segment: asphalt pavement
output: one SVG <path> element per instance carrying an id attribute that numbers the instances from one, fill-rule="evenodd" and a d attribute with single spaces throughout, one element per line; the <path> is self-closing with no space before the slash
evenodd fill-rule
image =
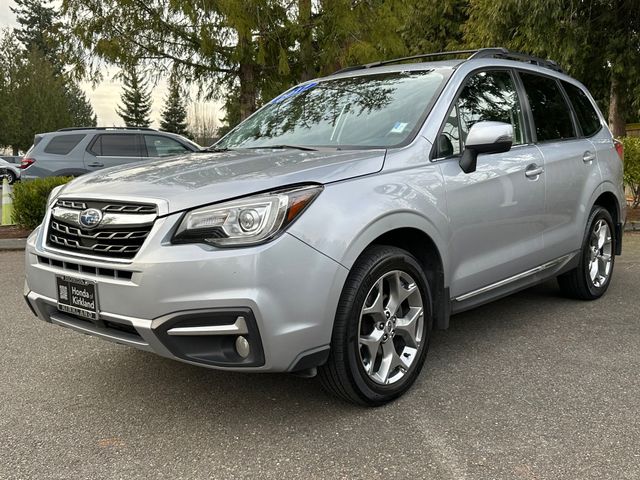
<path id="1" fill-rule="evenodd" d="M 374 410 L 351 406 L 326 395 L 315 380 L 283 375 L 232 374 L 190 366 L 36 321 L 22 299 L 23 252 L 0 252 L 0 479 L 181 479 L 248 478 L 273 479 L 306 478 L 550 479 L 640 479 L 640 235 L 626 235 L 624 256 L 617 258 L 613 282 L 605 297 L 593 303 L 562 299 L 553 281 L 453 318 L 449 330 L 435 332 L 425 369 L 414 388 L 396 403 Z"/>

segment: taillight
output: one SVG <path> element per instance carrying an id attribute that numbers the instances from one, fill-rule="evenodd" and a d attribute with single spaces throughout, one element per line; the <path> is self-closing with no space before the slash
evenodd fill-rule
<path id="1" fill-rule="evenodd" d="M 614 139 L 614 145 L 620 159 L 623 160 L 624 152 L 624 147 L 621 141 Z"/>
<path id="2" fill-rule="evenodd" d="M 21 165 L 20 163 L 19 168 L 24 170 L 25 169 L 29 168 L 32 164 L 36 162 L 37 161 L 33 158 L 23 158 L 21 161 Z"/>

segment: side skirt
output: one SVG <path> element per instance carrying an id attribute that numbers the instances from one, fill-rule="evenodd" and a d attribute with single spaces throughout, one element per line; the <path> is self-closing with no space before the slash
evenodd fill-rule
<path id="1" fill-rule="evenodd" d="M 579 262 L 579 251 L 576 251 L 521 273 L 451 299 L 451 313 L 453 314 L 462 312 L 504 297 L 542 282 L 566 272 L 576 267 Z"/>

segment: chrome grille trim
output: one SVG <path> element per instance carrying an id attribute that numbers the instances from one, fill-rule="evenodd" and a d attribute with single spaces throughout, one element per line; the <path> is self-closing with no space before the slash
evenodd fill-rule
<path id="1" fill-rule="evenodd" d="M 87 208 L 86 204 L 84 202 L 80 202 L 71 200 L 57 200 L 59 201 L 55 204 L 59 206 L 72 209 L 83 210 Z"/>
<path id="2" fill-rule="evenodd" d="M 109 204 L 102 208 L 102 212 L 128 213 L 133 214 L 155 214 L 157 211 L 156 207 L 147 205 L 113 205 Z"/>
<path id="3" fill-rule="evenodd" d="M 97 200 L 71 199 L 58 199 L 51 210 L 47 225 L 46 244 L 57 250 L 100 258 L 118 260 L 130 260 L 138 253 L 153 227 L 157 218 L 158 207 L 150 204 Z M 80 217 L 83 210 L 90 208 L 98 209 L 104 212 L 100 224 L 96 227 L 89 229 L 80 224 Z"/>
<path id="4" fill-rule="evenodd" d="M 138 239 L 147 238 L 149 231 L 116 232 L 98 231 L 94 233 L 85 233 L 79 229 L 52 221 L 51 224 L 51 228 L 60 232 L 77 236 L 81 238 L 86 238 L 108 240 L 116 239 L 117 240 Z"/>
<path id="5" fill-rule="evenodd" d="M 101 222 L 100 229 L 109 226 L 115 227 L 136 226 L 144 226 L 153 224 L 156 218 L 156 214 L 143 214 L 105 213 Z M 79 222 L 80 210 L 72 209 L 56 206 L 52 210 L 52 215 L 55 219 L 72 224 L 79 227 Z"/>
<path id="6" fill-rule="evenodd" d="M 89 200 L 58 199 L 53 207 L 61 207 L 80 211 L 89 208 L 96 208 L 106 213 L 146 214 L 158 215 L 158 210 L 157 206 L 149 204 L 139 204 L 124 202 Z"/>
<path id="7" fill-rule="evenodd" d="M 94 251 L 102 253 L 135 253 L 139 250 L 140 246 L 134 245 L 125 245 L 121 246 L 102 244 L 97 243 L 90 246 L 82 246 L 78 240 L 69 239 L 57 236 L 54 234 L 49 234 L 49 240 L 61 246 L 70 247 L 74 249 L 90 251 Z"/>

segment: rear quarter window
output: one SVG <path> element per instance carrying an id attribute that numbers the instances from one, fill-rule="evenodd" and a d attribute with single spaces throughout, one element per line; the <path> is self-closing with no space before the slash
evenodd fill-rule
<path id="1" fill-rule="evenodd" d="M 600 118 L 588 96 L 582 89 L 572 84 L 566 82 L 562 82 L 564 88 L 572 104 L 584 136 L 589 137 L 598 132 L 602 127 Z"/>
<path id="2" fill-rule="evenodd" d="M 519 72 L 528 98 L 535 125 L 535 129 L 538 142 L 554 141 L 573 138 L 577 137 L 569 107 L 557 81 L 552 78 L 535 74 Z"/>
<path id="3" fill-rule="evenodd" d="M 65 155 L 72 151 L 78 144 L 87 135 L 62 135 L 58 136 L 54 136 L 49 142 L 44 149 L 45 153 L 60 155 Z"/>

